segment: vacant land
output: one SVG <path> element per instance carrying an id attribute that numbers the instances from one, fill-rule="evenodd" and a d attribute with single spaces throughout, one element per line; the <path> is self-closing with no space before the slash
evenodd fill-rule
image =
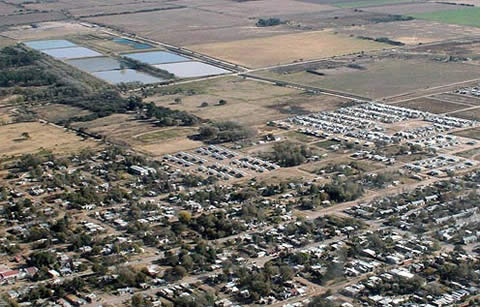
<path id="1" fill-rule="evenodd" d="M 376 60 L 369 63 L 361 63 L 365 69 L 349 70 L 342 73 L 334 73 L 323 76 L 317 76 L 306 72 L 294 73 L 286 75 L 278 74 L 270 72 L 263 72 L 258 74 L 281 80 L 290 81 L 302 84 L 352 93 L 372 98 L 379 98 L 397 95 L 413 91 L 476 78 L 480 78 L 480 71 L 475 66 L 471 65 L 456 63 L 446 63 L 425 59 L 406 59 L 388 59 Z"/>
<path id="2" fill-rule="evenodd" d="M 148 143 L 157 143 L 155 142 L 170 140 L 180 138 L 196 134 L 197 129 L 193 128 L 186 128 L 180 127 L 182 128 L 168 128 L 155 131 L 141 134 L 136 136 L 137 139 L 143 142 Z"/>
<path id="3" fill-rule="evenodd" d="M 480 108 L 474 108 L 476 109 L 471 109 L 464 111 L 462 111 L 451 114 L 453 116 L 462 118 L 466 119 L 475 120 L 480 120 Z"/>
<path id="4" fill-rule="evenodd" d="M 416 99 L 397 104 L 394 105 L 413 109 L 428 112 L 439 114 L 440 113 L 444 113 L 456 111 L 470 107 L 466 105 L 450 102 L 442 101 L 430 98 L 419 98 Z"/>
<path id="5" fill-rule="evenodd" d="M 182 138 L 180 139 L 168 140 L 170 141 L 166 143 L 162 143 L 142 145 L 138 145 L 134 146 L 135 151 L 136 150 L 152 156 L 159 156 L 180 151 L 185 151 L 202 146 L 204 144 L 199 141 L 194 141 L 190 139 L 186 138 Z"/>
<path id="6" fill-rule="evenodd" d="M 91 112 L 75 107 L 66 105 L 56 104 L 51 104 L 32 108 L 32 111 L 35 112 L 38 118 L 46 120 L 50 122 L 56 123 L 66 121 L 74 117 L 80 117 L 85 116 L 91 114 Z"/>
<path id="7" fill-rule="evenodd" d="M 392 14 L 399 15 L 409 15 L 414 14 L 435 12 L 447 10 L 453 10 L 456 8 L 455 6 L 441 3 L 427 2 L 423 2 L 401 1 L 406 3 L 398 3 L 400 1 L 396 1 L 397 3 L 393 3 L 390 5 L 386 5 L 367 7 L 362 9 L 371 12 Z"/>
<path id="8" fill-rule="evenodd" d="M 270 120 L 284 118 L 296 114 L 301 114 L 335 108 L 345 101 L 336 97 L 321 95 L 309 95 L 296 90 L 233 77 L 227 77 L 188 84 L 183 88 L 184 92 L 194 91 L 194 94 L 156 95 L 145 100 L 153 102 L 157 105 L 190 112 L 204 119 L 208 119 L 217 121 L 230 120 L 252 125 L 261 125 Z M 222 106 L 217 103 L 222 99 L 228 103 Z M 181 98 L 181 104 L 174 103 L 175 98 Z M 201 106 L 204 102 L 209 105 Z"/>
<path id="9" fill-rule="evenodd" d="M 98 146 L 98 143 L 90 140 L 85 140 L 81 137 L 73 133 L 67 132 L 63 129 L 52 125 L 42 124 L 35 122 L 29 123 L 22 123 L 0 126 L 0 138 L 2 141 L 2 145 L 0 148 L 0 156 L 10 156 L 37 152 L 43 150 L 51 150 L 57 153 L 77 152 L 83 148 Z M 22 136 L 22 133 L 28 133 L 28 138 Z"/>
<path id="10" fill-rule="evenodd" d="M 472 26 L 480 27 L 480 8 L 463 8 L 449 11 L 430 12 L 430 13 L 413 14 L 412 16 L 416 18 L 435 21 L 443 23 Z"/>
<path id="11" fill-rule="evenodd" d="M 452 93 L 442 93 L 444 94 L 435 95 L 431 97 L 436 99 L 449 102 L 460 103 L 473 106 L 480 105 L 480 98 L 472 97 L 473 96 L 460 95 Z"/>
<path id="12" fill-rule="evenodd" d="M 47 21 L 50 21 L 66 19 L 66 16 L 59 12 L 49 12 L 47 13 L 33 13 L 17 15 L 3 16 L 0 19 L 0 26 L 8 26 L 28 24 Z"/>
<path id="13" fill-rule="evenodd" d="M 242 2 L 226 1 L 217 1 L 216 3 L 204 4 L 200 4 L 198 8 L 212 11 L 223 14 L 246 18 L 254 18 L 270 16 L 275 16 L 287 13 L 296 14 L 334 10 L 336 9 L 336 7 L 329 5 L 300 2 L 293 0 L 277 0 L 273 1 L 263 0 L 257 0 L 255 1 L 246 1 Z"/>
<path id="14" fill-rule="evenodd" d="M 0 5 L 0 15 L 3 16 L 12 14 L 17 12 L 18 10 L 19 12 L 19 8 L 13 5 L 1 2 Z"/>
<path id="15" fill-rule="evenodd" d="M 466 26 L 460 27 L 458 25 L 448 24 L 444 24 L 433 21 L 423 20 L 411 20 L 409 21 L 371 24 L 360 26 L 347 27 L 337 30 L 340 32 L 348 35 L 374 37 L 372 38 L 384 37 L 407 44 L 417 45 L 421 43 L 428 43 L 452 39 L 457 39 L 480 34 L 480 28 Z"/>
<path id="16" fill-rule="evenodd" d="M 480 140 L 480 128 L 471 128 L 473 129 L 469 129 L 460 131 L 453 133 L 454 135 L 464 137 Z"/>
<path id="17" fill-rule="evenodd" d="M 264 31 L 271 35 L 270 31 L 260 30 L 254 26 L 256 21 L 238 17 L 229 16 L 209 11 L 200 10 L 189 8 L 180 9 L 122 15 L 97 17 L 85 19 L 91 22 L 105 24 L 128 32 L 132 32 L 152 39 L 183 46 L 193 44 L 198 44 L 204 42 L 215 42 L 255 36 L 255 32 L 260 32 Z"/>
<path id="18" fill-rule="evenodd" d="M 52 22 L 37 23 L 35 27 L 29 26 L 23 26 L 13 27 L 8 30 L 1 33 L 4 36 L 12 39 L 19 40 L 34 40 L 50 38 L 55 37 L 62 37 L 74 34 L 76 35 L 83 34 L 92 33 L 98 30 L 91 28 L 87 27 L 77 22 L 63 21 L 56 21 Z"/>
<path id="19" fill-rule="evenodd" d="M 406 2 L 412 2 L 408 0 L 364 0 L 362 1 L 342 2 L 335 4 L 335 6 L 342 8 L 356 8 L 374 6 L 381 6 L 391 4 L 396 4 Z"/>
<path id="20" fill-rule="evenodd" d="M 336 35 L 327 31 L 317 31 L 304 33 L 273 36 L 268 38 L 243 40 L 224 43 L 198 45 L 190 46 L 191 49 L 238 64 L 253 67 L 260 67 L 293 62 L 297 60 L 317 59 L 366 51 L 382 49 L 389 45 L 363 40 L 359 40 L 341 35 Z"/>
<path id="21" fill-rule="evenodd" d="M 123 114 L 114 114 L 109 116 L 86 122 L 81 122 L 73 123 L 71 127 L 86 129 L 88 132 L 100 134 L 110 140 L 118 143 L 127 145 L 142 144 L 142 142 L 135 137 L 138 135 L 151 132 L 155 127 L 152 123 L 138 120 L 137 121 L 133 115 Z"/>

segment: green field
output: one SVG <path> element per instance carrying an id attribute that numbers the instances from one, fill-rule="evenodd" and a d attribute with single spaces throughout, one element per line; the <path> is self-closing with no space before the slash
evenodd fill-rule
<path id="1" fill-rule="evenodd" d="M 427 13 L 418 14 L 412 15 L 412 17 L 420 19 L 435 21 L 443 23 L 474 26 L 476 27 L 480 27 L 480 6 L 475 8 L 464 8 L 455 10 L 447 11 L 442 11 Z"/>
<path id="2" fill-rule="evenodd" d="M 406 0 L 367 0 L 365 1 L 360 1 L 344 2 L 338 3 L 333 5 L 340 8 L 356 8 L 372 6 L 376 6 L 401 3 L 407 3 L 412 1 Z"/>

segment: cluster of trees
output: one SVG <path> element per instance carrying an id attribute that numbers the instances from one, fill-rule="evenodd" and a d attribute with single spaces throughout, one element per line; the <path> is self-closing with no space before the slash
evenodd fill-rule
<path id="1" fill-rule="evenodd" d="M 276 143 L 273 147 L 273 151 L 270 158 L 272 158 L 275 162 L 281 166 L 286 167 L 296 166 L 301 164 L 305 162 L 307 158 L 311 156 L 312 154 L 311 150 L 303 144 L 297 144 L 292 142 L 288 142 Z"/>
<path id="2" fill-rule="evenodd" d="M 261 18 L 257 21 L 256 26 L 259 27 L 266 27 L 279 25 L 284 23 L 286 23 L 277 18 L 271 18 L 265 19 Z"/>
<path id="3" fill-rule="evenodd" d="M 14 69 L 0 70 L 0 87 L 27 86 L 42 86 L 55 84 L 57 81 L 57 77 L 53 74 L 47 71 L 42 70 L 36 67 L 25 67 L 27 68 Z"/>
<path id="4" fill-rule="evenodd" d="M 37 52 L 30 50 L 26 50 L 22 48 L 9 46 L 4 48 L 0 50 L 0 69 L 4 69 L 7 68 L 24 66 L 33 64 L 39 58 L 39 54 Z"/>
<path id="5" fill-rule="evenodd" d="M 227 217 L 225 213 L 221 212 L 215 214 L 203 214 L 197 218 L 191 220 L 189 224 L 190 228 L 196 231 L 208 240 L 212 240 L 232 235 L 240 232 L 245 230 L 245 226 L 239 221 L 233 220 Z"/>
<path id="6" fill-rule="evenodd" d="M 200 119 L 193 115 L 186 112 L 176 110 L 172 110 L 165 107 L 157 106 L 153 103 L 146 104 L 146 109 L 145 116 L 148 118 L 157 120 L 157 124 L 161 126 L 171 126 L 175 125 L 186 126 L 191 126 L 199 123 Z"/>
<path id="7" fill-rule="evenodd" d="M 87 95 L 83 95 L 80 97 L 66 97 L 57 102 L 78 107 L 91 111 L 91 115 L 81 118 L 75 118 L 71 120 L 82 120 L 87 121 L 102 117 L 108 116 L 115 113 L 124 113 L 128 111 L 136 110 L 143 106 L 141 98 L 134 96 L 126 98 L 122 97 L 117 91 L 111 90 L 106 90 L 94 93 Z"/>
<path id="8" fill-rule="evenodd" d="M 129 68 L 141 71 L 144 71 L 152 74 L 163 79 L 174 79 L 175 75 L 165 70 L 160 69 L 136 60 L 130 58 L 126 58 L 126 57 L 121 59 L 121 63 Z"/>
<path id="9" fill-rule="evenodd" d="M 399 41 L 395 41 L 385 37 L 374 38 L 365 36 L 359 36 L 358 39 L 371 40 L 377 42 L 384 43 L 396 46 L 401 46 L 405 45 L 405 44 Z"/>
<path id="10" fill-rule="evenodd" d="M 198 138 L 208 143 L 216 144 L 221 143 L 229 142 L 233 142 L 250 138 L 255 135 L 255 131 L 251 128 L 238 123 L 229 121 L 223 122 L 217 122 L 206 125 L 200 127 L 199 132 Z"/>
<path id="11" fill-rule="evenodd" d="M 362 185 L 356 182 L 351 180 L 346 180 L 342 181 L 333 181 L 325 185 L 324 190 L 328 195 L 330 200 L 337 202 L 341 202 L 350 201 L 354 200 L 362 196 L 364 192 Z"/>

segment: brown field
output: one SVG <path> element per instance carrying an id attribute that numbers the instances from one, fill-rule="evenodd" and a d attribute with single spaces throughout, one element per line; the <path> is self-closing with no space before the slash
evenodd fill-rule
<path id="1" fill-rule="evenodd" d="M 392 14 L 403 15 L 408 15 L 431 12 L 448 10 L 452 10 L 458 8 L 455 6 L 446 4 L 438 3 L 427 3 L 429 2 L 420 3 L 410 3 L 396 4 L 362 8 L 362 10 L 371 12 Z"/>
<path id="2" fill-rule="evenodd" d="M 89 111 L 79 108 L 71 106 L 58 104 L 48 104 L 50 105 L 40 106 L 32 108 L 32 111 L 35 112 L 38 118 L 46 120 L 50 122 L 56 123 L 67 120 L 73 117 L 78 117 L 85 116 L 91 114 Z"/>
<path id="3" fill-rule="evenodd" d="M 180 139 L 176 139 L 161 143 L 153 144 L 139 145 L 135 145 L 134 149 L 149 155 L 156 156 L 160 156 L 165 154 L 172 153 L 180 151 L 184 151 L 199 147 L 203 145 L 203 143 L 198 141 L 191 140 L 187 138 Z"/>
<path id="4" fill-rule="evenodd" d="M 434 98 L 445 101 L 457 103 L 460 103 L 473 106 L 480 105 L 480 98 L 473 97 L 469 96 L 456 94 L 452 93 L 442 93 L 444 94 L 435 95 L 431 97 Z"/>
<path id="5" fill-rule="evenodd" d="M 409 108 L 417 110 L 429 112 L 438 114 L 441 113 L 446 113 L 456 111 L 470 107 L 469 105 L 465 105 L 461 104 L 442 101 L 430 98 L 420 98 L 400 103 L 394 105 Z"/>
<path id="6" fill-rule="evenodd" d="M 67 132 L 62 128 L 51 125 L 34 122 L 22 123 L 0 126 L 0 138 L 2 141 L 2 145 L 0 148 L 0 156 L 7 156 L 18 155 L 37 152 L 43 150 L 50 150 L 56 153 L 60 153 L 75 152 L 83 148 L 98 146 L 98 143 L 90 140 L 85 140 L 81 137 L 73 133 Z M 21 135 L 24 131 L 30 135 L 30 139 L 24 139 Z"/>
<path id="7" fill-rule="evenodd" d="M 15 44 L 15 41 L 11 39 L 4 37 L 0 36 L 0 48 L 2 48 L 10 45 Z"/>
<path id="8" fill-rule="evenodd" d="M 250 36 L 254 32 L 261 32 L 267 30 L 258 30 L 254 25 L 255 21 L 250 21 L 244 18 L 229 16 L 213 12 L 200 10 L 189 8 L 124 15 L 108 16 L 90 18 L 86 18 L 87 21 L 103 24 L 115 27 L 128 32 L 132 32 L 148 38 L 182 46 L 207 42 L 238 39 L 238 37 Z M 267 35 L 271 35 L 270 30 Z"/>
<path id="9" fill-rule="evenodd" d="M 59 10 L 69 10 L 69 9 L 86 7 L 88 8 L 101 6 L 105 6 L 106 1 L 98 0 L 84 0 L 80 1 L 72 0 L 45 1 L 29 1 L 29 3 L 24 3 L 27 1 L 21 0 L 7 0 L 7 2 L 17 4 L 23 4 L 27 9 L 36 10 L 48 10 L 52 11 Z M 135 1 L 112 0 L 108 0 L 108 6 L 118 5 L 125 3 L 132 3 Z"/>
<path id="10" fill-rule="evenodd" d="M 134 137 L 140 134 L 154 131 L 155 126 L 147 122 L 136 120 L 133 115 L 123 114 L 114 114 L 109 116 L 86 122 L 79 122 L 72 124 L 72 127 L 77 128 L 83 128 L 90 132 L 101 134 L 111 141 L 119 143 L 132 145 L 141 142 Z"/>
<path id="11" fill-rule="evenodd" d="M 338 28 L 337 30 L 342 33 L 349 35 L 360 36 L 364 36 L 376 38 L 381 37 L 387 37 L 390 39 L 408 44 L 416 45 L 420 43 L 427 43 L 452 39 L 457 39 L 480 34 L 480 28 L 447 24 L 442 24 L 430 21 L 418 20 L 412 20 L 410 21 L 372 24 L 361 26 Z"/>
<path id="12" fill-rule="evenodd" d="M 456 112 L 452 114 L 451 115 L 456 117 L 473 120 L 480 120 L 480 108 L 474 108 L 476 109 L 472 109 L 464 111 Z"/>
<path id="13" fill-rule="evenodd" d="M 91 7 L 85 7 L 70 9 L 69 12 L 74 16 L 78 18 L 84 17 L 104 15 L 115 14 L 130 14 L 141 11 L 146 10 L 158 10 L 173 9 L 180 8 L 174 4 L 176 3 L 171 4 L 154 2 L 152 3 L 147 2 L 143 3 L 120 4 L 114 5 L 99 5 Z"/>
<path id="14" fill-rule="evenodd" d="M 9 15 L 14 13 L 18 11 L 19 9 L 19 8 L 13 5 L 1 2 L 0 5 L 0 15 L 4 16 L 5 15 Z"/>
<path id="15" fill-rule="evenodd" d="M 59 20 L 66 19 L 65 15 L 59 12 L 49 12 L 47 13 L 34 13 L 18 15 L 2 16 L 0 20 L 0 26 L 10 26 L 28 24 L 40 22 Z"/>
<path id="16" fill-rule="evenodd" d="M 25 26 L 12 27 L 6 31 L 1 32 L 0 34 L 6 37 L 17 40 L 26 40 L 45 39 L 49 38 L 62 37 L 75 34 L 75 35 L 92 33 L 98 30 L 86 27 L 76 22 L 62 21 L 56 21 L 54 22 L 46 22 L 38 24 L 37 23 L 37 27 Z"/>
<path id="17" fill-rule="evenodd" d="M 174 109 L 188 111 L 204 119 L 209 119 L 218 121 L 231 120 L 250 125 L 262 125 L 271 120 L 283 118 L 297 114 L 314 112 L 334 108 L 345 101 L 331 96 L 303 94 L 301 91 L 238 78 L 228 77 L 198 83 L 202 85 L 196 85 L 198 94 L 189 96 L 175 95 L 163 96 L 159 95 L 147 98 L 146 101 L 152 101 L 159 105 Z M 175 97 L 181 97 L 182 104 L 173 104 Z M 227 100 L 227 105 L 221 106 L 217 105 L 220 99 Z M 208 103 L 208 107 L 199 107 L 204 102 Z"/>
<path id="18" fill-rule="evenodd" d="M 84 128 L 89 132 L 94 132 L 106 137 L 106 139 L 117 144 L 130 146 L 134 149 L 153 156 L 194 148 L 202 145 L 202 143 L 188 139 L 187 136 L 195 134 L 196 128 L 184 128 L 158 127 L 147 121 L 136 120 L 133 115 L 121 114 L 115 114 L 110 116 L 87 122 L 77 123 L 71 125 L 76 128 Z"/>
<path id="19" fill-rule="evenodd" d="M 304 72 L 288 74 L 281 74 L 270 71 L 266 71 L 255 73 L 259 75 L 272 78 L 279 80 L 289 81 L 307 85 L 353 93 L 359 95 L 376 99 L 410 93 L 416 93 L 420 90 L 428 89 L 453 83 L 480 78 L 480 70 L 476 67 L 472 65 L 451 62 L 447 63 L 430 60 L 422 58 L 408 60 L 399 58 L 386 58 L 362 63 L 361 65 L 364 69 L 349 70 L 341 73 L 329 73 L 324 76 L 319 76 Z M 445 89 L 438 91 L 445 91 Z"/>
<path id="20" fill-rule="evenodd" d="M 329 5 L 300 2 L 293 0 L 276 0 L 276 1 L 260 0 L 256 1 L 237 2 L 231 1 L 216 1 L 216 3 L 212 3 L 205 5 L 200 5 L 199 8 L 203 9 L 207 9 L 218 13 L 246 18 L 261 17 L 283 15 L 286 11 L 290 14 L 297 14 L 315 12 L 335 10 L 338 8 Z"/>
<path id="21" fill-rule="evenodd" d="M 318 31 L 314 32 L 309 32 L 276 36 L 260 39 L 252 39 L 212 44 L 206 44 L 190 46 L 193 50 L 226 60 L 235 63 L 251 67 L 262 67 L 266 66 L 293 62 L 297 60 L 317 59 L 366 51 L 382 49 L 388 46 L 386 45 L 365 40 L 359 40 L 341 35 L 336 35 L 327 31 Z"/>
<path id="22" fill-rule="evenodd" d="M 478 128 L 474 128 L 460 131 L 453 133 L 454 135 L 473 139 L 480 140 L 480 128 L 476 127 Z"/>

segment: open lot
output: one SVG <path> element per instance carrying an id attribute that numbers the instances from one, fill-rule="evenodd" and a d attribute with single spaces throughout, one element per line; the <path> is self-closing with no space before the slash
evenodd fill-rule
<path id="1" fill-rule="evenodd" d="M 453 116 L 466 119 L 475 120 L 480 120 L 480 108 L 474 108 L 476 109 L 471 109 L 464 111 L 456 112 L 452 114 Z"/>
<path id="2" fill-rule="evenodd" d="M 458 63 L 444 63 L 423 58 L 404 60 L 406 59 L 387 58 L 364 63 L 360 65 L 365 69 L 351 69 L 339 72 L 334 69 L 323 76 L 314 75 L 306 72 L 302 72 L 289 74 L 281 74 L 270 72 L 261 72 L 257 74 L 281 80 L 291 81 L 302 84 L 352 93 L 372 98 L 379 98 L 386 97 L 451 83 L 474 79 L 480 77 L 480 72 L 476 66 Z"/>
<path id="3" fill-rule="evenodd" d="M 39 23 L 34 27 L 29 25 L 25 26 L 12 27 L 5 31 L 1 32 L 1 35 L 12 39 L 19 40 L 34 40 L 50 38 L 62 37 L 75 34 L 75 35 L 92 33 L 98 30 L 91 28 L 87 27 L 77 22 L 65 21 L 53 21 L 51 22 L 47 22 Z"/>
<path id="4" fill-rule="evenodd" d="M 240 1 L 236 2 L 232 1 L 217 1 L 216 3 L 204 4 L 200 4 L 198 7 L 202 9 L 207 9 L 218 13 L 241 17 L 247 18 L 260 17 L 266 17 L 280 15 L 286 12 L 294 14 L 335 10 L 336 7 L 329 5 L 304 2 L 301 2 L 293 0 L 278 0 L 274 1 L 264 0 L 258 0 L 254 1 Z"/>
<path id="5" fill-rule="evenodd" d="M 86 140 L 76 134 L 68 132 L 61 128 L 36 122 L 30 122 L 28 123 L 22 123 L 0 126 L 0 138 L 2 141 L 2 145 L 0 148 L 0 156 L 7 156 L 18 155 L 37 152 L 43 150 L 51 150 L 57 153 L 77 152 L 83 148 L 99 146 L 97 142 Z M 22 136 L 24 132 L 29 134 L 28 140 Z"/>
<path id="6" fill-rule="evenodd" d="M 50 122 L 56 123 L 64 121 L 74 117 L 80 117 L 89 115 L 92 112 L 75 107 L 66 105 L 56 104 L 47 104 L 49 105 L 40 106 L 32 108 L 32 111 L 37 114 L 38 118 L 46 120 Z"/>
<path id="7" fill-rule="evenodd" d="M 422 2 L 402 1 L 397 1 L 393 0 L 390 5 L 373 6 L 364 8 L 362 9 L 370 12 L 383 13 L 402 15 L 407 15 L 423 13 L 437 12 L 440 11 L 453 10 L 456 8 L 455 6 L 441 3 L 429 2 Z M 402 4 L 401 2 L 406 2 Z"/>
<path id="8" fill-rule="evenodd" d="M 209 11 L 200 10 L 189 8 L 180 9 L 130 14 L 127 16 L 121 15 L 86 18 L 87 21 L 103 24 L 115 27 L 128 32 L 133 32 L 148 38 L 182 46 L 207 42 L 215 42 L 227 40 L 233 40 L 246 37 L 255 36 L 255 32 L 261 32 L 267 30 L 258 29 L 254 26 L 255 22 L 244 18 L 229 16 Z M 267 35 L 271 35 L 270 30 Z"/>
<path id="9" fill-rule="evenodd" d="M 428 13 L 412 14 L 413 17 L 421 19 L 437 21 L 443 23 L 480 27 L 480 8 L 460 8 L 455 10 L 432 12 Z"/>
<path id="10" fill-rule="evenodd" d="M 460 131 L 453 133 L 454 135 L 464 137 L 480 140 L 480 128 L 476 127 L 478 128 L 474 128 Z"/>
<path id="11" fill-rule="evenodd" d="M 19 9 L 19 8 L 13 5 L 6 3 L 2 3 L 4 2 L 0 3 L 0 16 L 3 16 L 12 14 L 16 13 Z"/>
<path id="12" fill-rule="evenodd" d="M 208 44 L 189 46 L 193 50 L 239 64 L 251 67 L 261 67 L 269 65 L 274 65 L 282 63 L 289 63 L 298 60 L 316 59 L 340 55 L 342 55 L 385 48 L 387 45 L 364 40 L 353 39 L 349 37 L 341 35 L 336 35 L 327 31 L 316 31 L 303 33 L 273 36 L 268 38 L 243 40 L 224 43 Z"/>
<path id="13" fill-rule="evenodd" d="M 147 98 L 147 101 L 151 101 L 159 105 L 178 110 L 188 111 L 204 119 L 219 121 L 231 120 L 250 125 L 262 125 L 271 120 L 283 118 L 296 114 L 302 114 L 321 111 L 334 108 L 346 101 L 336 97 L 323 95 L 309 95 L 293 89 L 289 89 L 268 84 L 236 78 L 227 77 L 200 83 L 202 87 L 196 90 L 199 94 L 191 95 L 169 95 L 163 96 L 159 95 Z M 183 101 L 179 104 L 174 104 L 173 100 L 179 96 Z M 221 106 L 217 104 L 220 99 L 226 100 L 228 104 Z M 201 107 L 203 102 L 209 103 L 207 107 Z"/>
<path id="14" fill-rule="evenodd" d="M 361 0 L 359 1 L 343 2 L 343 1 L 336 4 L 334 5 L 341 8 L 358 8 L 363 7 L 378 6 L 382 6 L 392 4 L 397 4 L 405 2 L 412 2 L 408 0 Z"/>
<path id="15" fill-rule="evenodd" d="M 452 39 L 457 39 L 476 35 L 480 35 L 480 29 L 475 27 L 465 26 L 461 27 L 457 25 L 449 24 L 444 24 L 433 21 L 425 20 L 411 20 L 409 21 L 395 22 L 371 24 L 359 26 L 340 28 L 336 29 L 341 33 L 357 36 L 363 36 L 376 38 L 381 37 L 387 37 L 392 40 L 401 42 L 408 44 L 417 45 L 421 43 L 428 43 Z"/>
<path id="16" fill-rule="evenodd" d="M 438 114 L 440 113 L 444 113 L 456 111 L 470 107 L 469 105 L 465 105 L 457 103 L 442 101 L 430 98 L 420 98 L 400 103 L 394 105 L 409 108 L 417 110 L 429 112 Z"/>
<path id="17" fill-rule="evenodd" d="M 66 19 L 65 15 L 59 12 L 48 12 L 46 13 L 32 13 L 17 15 L 2 16 L 0 19 L 0 26 L 10 26 L 28 24 L 40 22 L 59 20 Z"/>

